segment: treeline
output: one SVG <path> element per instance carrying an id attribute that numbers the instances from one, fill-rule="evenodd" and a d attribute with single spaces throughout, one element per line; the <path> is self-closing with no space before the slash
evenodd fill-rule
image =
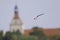
<path id="1" fill-rule="evenodd" d="M 3 31 L 0 31 L 0 40 L 60 40 L 60 36 L 54 35 L 56 36 L 51 36 L 47 37 L 43 32 L 43 31 L 36 27 L 34 27 L 33 30 L 33 32 L 29 33 L 29 36 L 25 36 L 20 33 L 19 31 L 13 32 L 6 32 L 6 33 L 3 37 Z"/>
<path id="2" fill-rule="evenodd" d="M 7 35 L 3 36 L 3 32 L 0 32 L 0 40 L 38 40 L 38 38 L 34 36 L 25 36 L 23 35 L 18 31 L 14 32 L 6 32 L 6 34 Z"/>

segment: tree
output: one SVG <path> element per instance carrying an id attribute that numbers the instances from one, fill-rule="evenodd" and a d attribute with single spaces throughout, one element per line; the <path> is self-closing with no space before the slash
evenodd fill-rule
<path id="1" fill-rule="evenodd" d="M 3 40 L 3 31 L 0 31 L 0 40 Z"/>
<path id="2" fill-rule="evenodd" d="M 25 36 L 23 35 L 18 31 L 14 32 L 7 32 L 4 38 L 10 40 L 37 40 L 37 37 L 31 36 Z"/>
<path id="3" fill-rule="evenodd" d="M 6 40 L 10 39 L 8 40 L 17 40 L 19 35 L 20 37 L 22 35 L 19 31 L 13 32 L 9 32 L 11 31 L 5 33 L 7 34 L 5 35 L 4 40 L 6 39 Z"/>
<path id="4" fill-rule="evenodd" d="M 46 37 L 42 30 L 40 29 L 42 28 L 34 27 L 33 30 L 34 31 L 30 33 L 30 35 L 35 36 L 37 36 L 39 40 L 45 40 L 46 38 Z"/>
<path id="5" fill-rule="evenodd" d="M 60 36 L 56 35 L 52 36 L 49 36 L 49 39 L 52 40 L 60 40 Z"/>

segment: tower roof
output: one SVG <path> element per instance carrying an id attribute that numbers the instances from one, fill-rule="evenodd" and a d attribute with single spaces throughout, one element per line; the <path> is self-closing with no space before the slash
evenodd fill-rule
<path id="1" fill-rule="evenodd" d="M 17 5 L 15 5 L 15 10 L 18 9 Z"/>
<path id="2" fill-rule="evenodd" d="M 14 13 L 14 19 L 19 19 L 18 12 L 18 8 L 16 4 L 14 10 L 15 10 Z"/>

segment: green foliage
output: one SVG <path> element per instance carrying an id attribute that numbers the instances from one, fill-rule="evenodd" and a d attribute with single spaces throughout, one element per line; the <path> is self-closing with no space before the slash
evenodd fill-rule
<path id="1" fill-rule="evenodd" d="M 11 40 L 38 40 L 36 39 L 38 38 L 29 36 L 27 37 L 28 36 L 18 35 L 12 35 L 11 38 Z"/>
<path id="2" fill-rule="evenodd" d="M 38 27 L 36 26 L 31 29 L 38 29 Z"/>
<path id="3" fill-rule="evenodd" d="M 3 31 L 0 31 L 0 40 L 3 40 Z"/>
<path id="4" fill-rule="evenodd" d="M 12 40 L 37 40 L 37 37 L 31 36 L 24 36 L 18 31 L 14 32 L 7 32 L 5 36 L 5 38 Z"/>
<path id="5" fill-rule="evenodd" d="M 49 39 L 54 40 L 60 40 L 60 36 L 54 35 L 55 36 L 50 36 Z"/>
<path id="6" fill-rule="evenodd" d="M 30 36 L 26 37 L 28 36 L 18 35 L 15 34 L 11 36 L 10 40 L 37 40 L 37 38 L 35 37 Z"/>
<path id="7" fill-rule="evenodd" d="M 30 35 L 37 36 L 38 38 L 38 40 L 46 40 L 47 39 L 45 35 L 42 30 L 39 29 L 41 28 L 35 27 L 33 28 L 33 32 L 30 33 Z"/>

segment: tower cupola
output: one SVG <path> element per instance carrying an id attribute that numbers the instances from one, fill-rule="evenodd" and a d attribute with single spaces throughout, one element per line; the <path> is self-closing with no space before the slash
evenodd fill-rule
<path id="1" fill-rule="evenodd" d="M 15 10 L 14 13 L 14 19 L 19 19 L 18 13 L 18 9 L 17 4 L 14 9 Z"/>

